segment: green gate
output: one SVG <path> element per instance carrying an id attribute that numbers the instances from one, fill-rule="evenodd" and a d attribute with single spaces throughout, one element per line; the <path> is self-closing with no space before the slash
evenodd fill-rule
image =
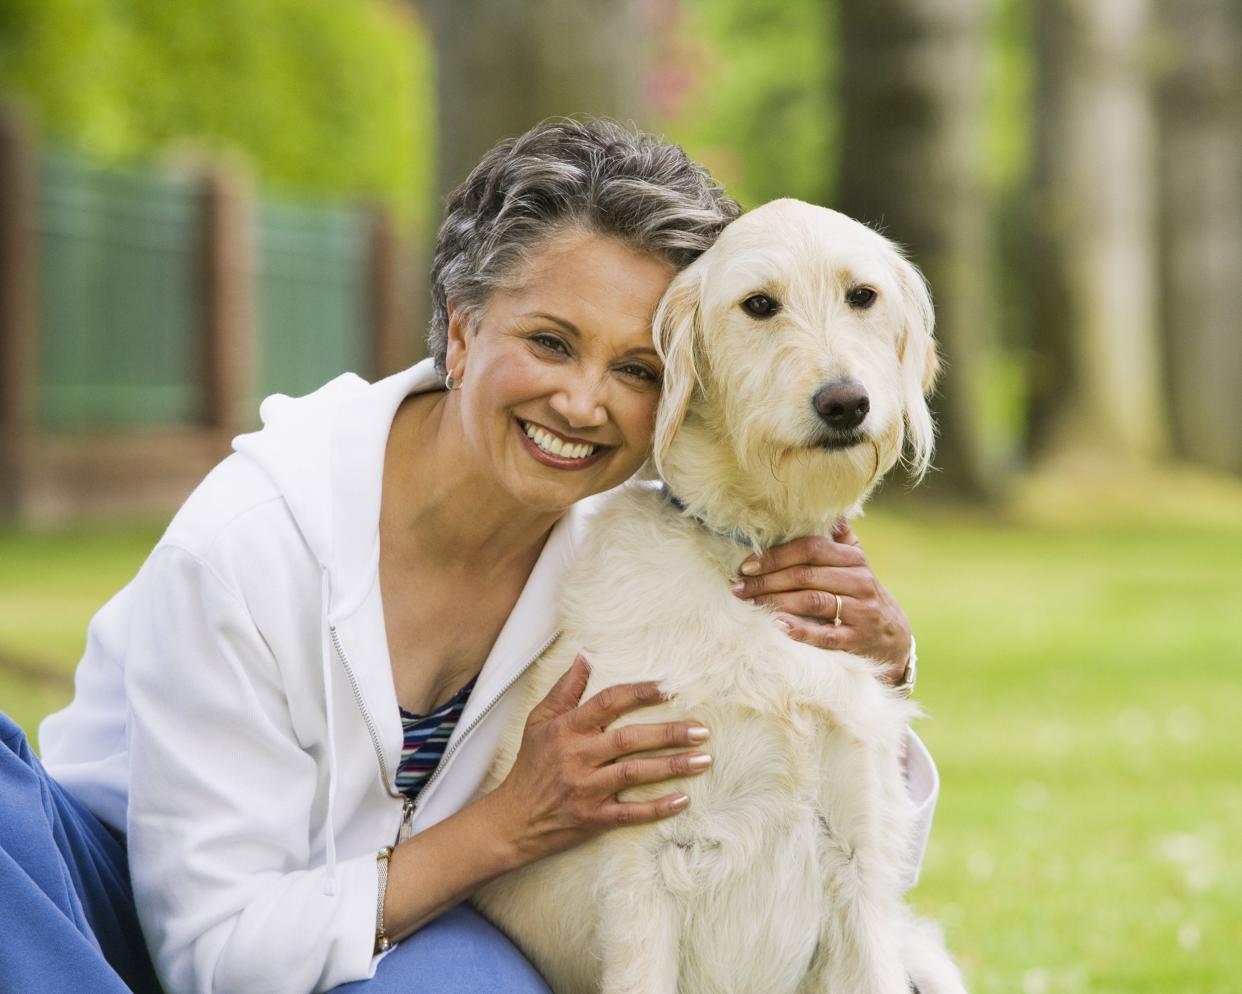
<path id="1" fill-rule="evenodd" d="M 92 166 L 68 154 L 53 151 L 41 157 L 39 222 L 41 332 L 38 418 L 44 427 L 84 429 L 194 422 L 201 414 L 200 288 L 197 284 L 202 241 L 200 204 L 193 182 Z"/>
<path id="2" fill-rule="evenodd" d="M 371 359 L 364 344 L 369 340 L 367 307 L 368 219 L 364 211 L 263 201 L 258 212 L 259 246 L 259 384 L 261 397 L 276 392 L 297 395 L 308 393 L 342 372 L 351 371 L 370 376 Z"/>

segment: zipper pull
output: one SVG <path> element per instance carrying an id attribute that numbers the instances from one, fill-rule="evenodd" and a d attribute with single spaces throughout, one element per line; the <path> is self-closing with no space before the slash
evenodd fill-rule
<path id="1" fill-rule="evenodd" d="M 403 814 L 397 837 L 397 845 L 411 837 L 412 819 L 415 806 L 414 801 L 408 797 L 403 798 Z"/>

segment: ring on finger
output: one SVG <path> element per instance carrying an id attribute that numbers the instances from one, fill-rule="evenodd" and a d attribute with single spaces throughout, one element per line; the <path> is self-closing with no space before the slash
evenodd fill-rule
<path id="1" fill-rule="evenodd" d="M 835 600 L 835 615 L 831 622 L 834 627 L 839 627 L 842 623 L 841 613 L 842 603 L 842 599 L 839 594 L 833 593 Z"/>

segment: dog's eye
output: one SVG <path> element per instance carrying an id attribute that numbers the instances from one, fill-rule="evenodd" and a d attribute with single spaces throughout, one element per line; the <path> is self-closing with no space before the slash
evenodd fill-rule
<path id="1" fill-rule="evenodd" d="M 743 308 L 751 315 L 758 318 L 770 318 L 779 311 L 779 305 L 776 301 L 764 294 L 755 294 L 745 299 L 742 303 Z"/>
<path id="2" fill-rule="evenodd" d="M 866 286 L 859 286 L 851 289 L 846 296 L 847 303 L 852 307 L 859 309 L 866 309 L 875 301 L 877 294 L 875 290 Z"/>

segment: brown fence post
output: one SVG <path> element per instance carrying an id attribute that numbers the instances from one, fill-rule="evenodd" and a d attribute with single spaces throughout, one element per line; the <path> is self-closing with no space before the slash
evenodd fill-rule
<path id="1" fill-rule="evenodd" d="M 25 454 L 29 434 L 34 428 L 38 381 L 38 260 L 36 140 L 33 125 L 24 113 L 8 104 L 0 107 L 0 515 L 13 516 L 21 511 L 25 481 Z"/>
<path id="2" fill-rule="evenodd" d="M 247 427 L 251 418 L 258 371 L 258 355 L 255 312 L 257 272 L 256 239 L 253 196 L 246 178 L 235 170 L 213 168 L 204 179 L 204 377 L 205 421 L 226 439 Z"/>
<path id="3" fill-rule="evenodd" d="M 370 241 L 368 258 L 372 373 L 376 377 L 386 376 L 407 366 L 415 359 L 417 350 L 413 334 L 413 315 L 408 268 L 409 259 L 405 244 L 389 211 L 381 206 L 370 210 Z"/>

